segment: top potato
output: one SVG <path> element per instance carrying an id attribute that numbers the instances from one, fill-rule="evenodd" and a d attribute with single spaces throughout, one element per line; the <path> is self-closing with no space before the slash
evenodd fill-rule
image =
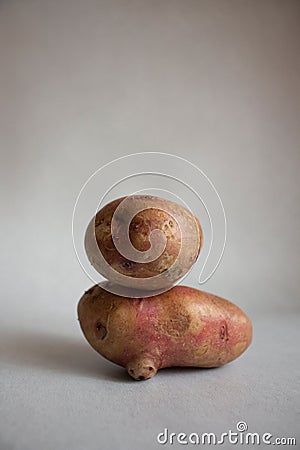
<path id="1" fill-rule="evenodd" d="M 103 207 L 90 222 L 85 235 L 85 247 L 88 258 L 95 269 L 111 282 L 131 288 L 148 290 L 167 289 L 186 274 L 195 262 L 201 249 L 203 239 L 201 226 L 197 218 L 185 208 L 175 203 L 162 198 L 146 195 L 134 195 L 115 200 Z"/>

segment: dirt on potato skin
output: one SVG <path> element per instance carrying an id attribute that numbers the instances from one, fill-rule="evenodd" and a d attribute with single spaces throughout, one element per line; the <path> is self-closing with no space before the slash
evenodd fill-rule
<path id="1" fill-rule="evenodd" d="M 252 327 L 250 319 L 234 304 L 222 298 L 186 286 L 177 286 L 162 294 L 144 299 L 134 299 L 118 296 L 108 292 L 96 285 L 81 298 L 78 307 L 78 316 L 82 330 L 88 341 L 95 350 L 108 359 L 126 368 L 131 376 L 136 379 L 145 379 L 153 377 L 158 369 L 174 366 L 217 367 L 225 364 L 235 359 L 247 349 L 252 339 Z"/>
<path id="2" fill-rule="evenodd" d="M 161 198 L 160 197 L 146 196 L 134 196 L 117 199 L 104 206 L 97 214 L 88 227 L 85 239 L 85 246 L 88 257 L 95 269 L 112 282 L 125 286 L 153 290 L 163 287 L 171 287 L 175 282 L 186 274 L 197 260 L 203 243 L 203 234 L 199 220 L 186 209 L 179 205 Z M 128 205 L 133 207 L 137 200 L 143 202 L 145 209 L 134 216 L 129 227 L 129 234 L 130 240 L 135 249 L 141 252 L 146 252 L 150 246 L 149 235 L 155 230 L 162 230 L 166 238 L 166 246 L 161 255 L 152 262 L 136 262 L 129 259 L 120 254 L 115 245 L 111 232 L 112 219 L 115 212 L 124 199 L 129 200 Z M 115 272 L 110 274 L 99 257 L 98 248 L 106 262 Z M 147 204 L 154 199 L 158 208 L 147 208 Z M 142 284 L 142 279 L 154 278 L 149 289 L 149 280 Z M 173 218 L 175 217 L 184 224 L 184 229 L 180 230 L 179 223 Z M 122 223 L 117 221 L 116 228 L 122 227 Z M 128 279 L 120 278 L 118 274 L 124 275 Z M 169 214 L 166 210 L 171 211 L 173 216 Z M 95 246 L 94 237 L 95 235 L 97 248 Z M 118 240 L 118 235 L 113 237 Z M 138 280 L 138 284 L 133 280 Z"/>

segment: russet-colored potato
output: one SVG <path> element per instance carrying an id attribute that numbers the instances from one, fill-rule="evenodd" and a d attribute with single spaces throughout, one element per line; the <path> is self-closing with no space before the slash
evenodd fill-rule
<path id="1" fill-rule="evenodd" d="M 112 283 L 131 288 L 148 290 L 168 289 L 189 271 L 197 259 L 202 245 L 203 238 L 201 226 L 197 218 L 187 209 L 175 203 L 162 198 L 145 195 L 135 195 L 115 200 L 103 207 L 90 222 L 85 235 L 85 249 L 90 262 L 96 270 Z M 139 252 L 139 262 L 125 253 L 121 254 L 116 247 L 115 243 L 123 243 L 130 240 L 134 250 Z M 161 231 L 165 240 L 165 246 L 163 251 L 151 261 L 149 255 L 152 238 L 154 251 L 160 236 Z M 112 236 L 112 220 L 117 208 L 121 208 L 126 198 L 126 206 L 114 223 L 114 233 Z M 126 224 L 126 214 L 130 215 L 131 210 L 133 216 L 131 222 Z M 141 209 L 138 213 L 134 214 L 135 209 Z M 127 229 L 129 238 L 127 239 Z"/>

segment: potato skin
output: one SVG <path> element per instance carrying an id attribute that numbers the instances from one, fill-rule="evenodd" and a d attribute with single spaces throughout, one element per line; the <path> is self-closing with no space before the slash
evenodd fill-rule
<path id="1" fill-rule="evenodd" d="M 215 367 L 223 365 L 233 360 L 243 353 L 251 343 L 252 337 L 252 327 L 250 319 L 234 304 L 220 297 L 189 287 L 177 286 L 159 295 L 146 298 L 134 299 L 118 296 L 104 290 L 99 285 L 95 285 L 83 295 L 78 305 L 78 316 L 83 333 L 90 344 L 95 350 L 108 359 L 126 368 L 131 376 L 137 380 L 148 379 L 155 375 L 158 369 L 174 366 Z"/>
<path id="2" fill-rule="evenodd" d="M 91 221 L 86 231 L 85 240 L 85 249 L 90 262 L 96 270 L 111 282 L 131 288 L 148 290 L 167 289 L 186 274 L 197 260 L 203 241 L 202 229 L 198 219 L 187 209 L 175 203 L 162 198 L 146 195 L 135 195 L 117 199 L 104 206 Z M 146 258 L 141 262 L 137 262 L 125 257 L 118 251 L 112 238 L 111 228 L 113 215 L 118 207 L 126 199 L 126 210 L 134 209 L 137 203 L 144 209 L 134 216 L 129 227 L 129 234 L 131 243 L 136 250 L 146 253 L 150 246 L 149 237 L 154 230 L 161 230 L 166 238 L 166 247 L 160 256 L 149 263 Z M 114 237 L 122 241 L 124 238 L 125 226 L 120 218 L 116 228 L 120 230 L 120 235 Z M 182 230 L 175 218 L 180 220 L 183 225 Z M 104 258 L 99 258 L 99 249 Z M 148 207 L 154 203 L 157 207 Z"/>

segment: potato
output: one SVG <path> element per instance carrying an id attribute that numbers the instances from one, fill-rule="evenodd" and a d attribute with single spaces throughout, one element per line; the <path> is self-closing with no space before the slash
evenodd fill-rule
<path id="1" fill-rule="evenodd" d="M 159 295 L 146 298 L 132 299 L 115 295 L 96 285 L 84 294 L 78 305 L 78 316 L 83 333 L 90 344 L 95 350 L 108 359 L 126 368 L 129 374 L 136 380 L 143 380 L 153 377 L 159 369 L 174 366 L 215 367 L 223 365 L 233 360 L 243 353 L 251 343 L 252 335 L 252 325 L 248 317 L 234 304 L 222 298 L 189 287 L 177 286 Z"/>
<path id="2" fill-rule="evenodd" d="M 201 227 L 199 221 L 190 211 L 175 203 L 162 198 L 145 195 L 135 195 L 115 200 L 103 207 L 90 222 L 85 235 L 85 247 L 88 258 L 95 269 L 111 282 L 131 288 L 148 290 L 167 289 L 188 272 L 197 259 L 203 240 Z"/>

